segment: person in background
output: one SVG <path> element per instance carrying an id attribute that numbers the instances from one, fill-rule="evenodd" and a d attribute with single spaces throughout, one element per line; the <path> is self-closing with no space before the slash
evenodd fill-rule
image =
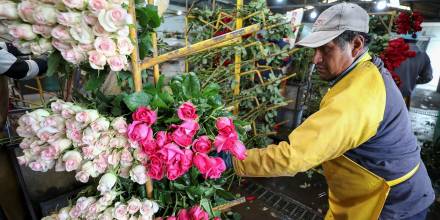
<path id="1" fill-rule="evenodd" d="M 232 164 L 238 176 L 260 177 L 292 176 L 299 172 L 303 172 L 322 164 L 329 190 L 329 209 L 325 219 L 358 220 L 396 219 L 403 220 L 422 220 L 426 218 L 429 207 L 434 201 L 434 191 L 425 166 L 420 156 L 420 148 L 412 131 L 408 112 L 402 97 L 389 72 L 379 57 L 371 57 L 368 52 L 369 34 L 369 16 L 366 11 L 356 4 L 348 3 L 341 3 L 328 8 L 318 17 L 313 26 L 312 33 L 296 44 L 315 49 L 313 61 L 321 79 L 328 81 L 331 87 L 322 100 L 318 111 L 310 116 L 288 136 L 288 140 L 267 147 L 247 150 L 247 158 L 242 161 L 223 156 L 228 167 Z"/>
<path id="2" fill-rule="evenodd" d="M 0 45 L 0 138 L 4 138 L 4 127 L 7 119 L 7 115 L 9 108 L 8 78 L 23 80 L 31 79 L 39 75 L 44 74 L 47 70 L 47 62 L 43 59 L 38 58 L 30 59 L 23 59 L 16 57 L 24 55 L 11 44 L 2 42 Z M 0 203 L 1 212 L 5 215 L 7 219 L 14 220 L 23 220 L 27 218 L 25 213 L 24 204 L 17 180 L 11 163 L 6 148 L 0 145 L 0 181 L 1 185 L 0 190 Z"/>
<path id="3" fill-rule="evenodd" d="M 402 84 L 400 87 L 401 92 L 406 104 L 406 105 L 409 110 L 411 97 L 416 84 L 423 84 L 427 83 L 431 81 L 433 77 L 431 64 L 430 59 L 426 52 L 421 50 L 417 45 L 417 41 L 412 36 L 408 35 L 404 35 L 403 37 L 406 43 L 408 43 L 411 51 L 416 51 L 416 57 L 411 57 L 402 62 L 400 66 L 395 69 L 395 71 L 399 76 L 401 80 Z"/>

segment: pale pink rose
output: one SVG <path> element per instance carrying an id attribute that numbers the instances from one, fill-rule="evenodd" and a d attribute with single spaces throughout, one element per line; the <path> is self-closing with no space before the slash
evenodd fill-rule
<path id="1" fill-rule="evenodd" d="M 25 156 L 24 155 L 22 156 L 17 157 L 17 158 L 19 165 L 23 166 L 29 164 L 30 160 Z"/>
<path id="2" fill-rule="evenodd" d="M 82 108 L 78 106 L 74 105 L 72 104 L 74 103 L 67 102 L 63 104 L 62 107 L 61 115 L 66 119 L 72 118 L 71 117 L 76 115 L 76 113 L 82 110 Z"/>
<path id="3" fill-rule="evenodd" d="M 71 50 L 72 48 L 72 47 L 68 42 L 67 44 L 60 40 L 54 39 L 52 39 L 52 46 L 55 48 L 60 51 Z"/>
<path id="4" fill-rule="evenodd" d="M 89 126 L 88 128 L 84 129 L 82 136 L 82 139 L 83 143 L 90 145 L 94 144 L 95 142 L 96 141 L 97 141 L 101 134 L 92 130 Z"/>
<path id="5" fill-rule="evenodd" d="M 18 4 L 18 13 L 21 19 L 26 22 L 32 23 L 36 22 L 35 21 L 33 17 L 34 11 L 36 9 L 37 5 L 35 2 L 29 1 L 23 1 Z"/>
<path id="6" fill-rule="evenodd" d="M 107 149 L 108 149 L 108 144 L 109 146 L 110 141 L 114 136 L 113 132 L 109 131 L 105 131 L 107 132 L 103 132 L 100 136 L 100 140 L 99 138 L 98 145 L 99 145 Z"/>
<path id="7" fill-rule="evenodd" d="M 56 24 L 57 20 L 57 14 L 58 14 L 57 10 L 53 5 L 45 4 L 40 4 L 35 8 L 33 16 L 34 19 L 37 24 L 47 25 L 50 26 Z"/>
<path id="8" fill-rule="evenodd" d="M 108 192 L 104 192 L 106 193 L 102 194 L 98 201 L 98 204 L 100 204 L 100 206 L 107 206 L 111 205 L 113 201 L 118 195 L 118 193 L 114 191 L 110 191 Z"/>
<path id="9" fill-rule="evenodd" d="M 190 217 L 191 220 L 209 220 L 209 216 L 207 212 L 202 209 L 198 204 L 190 209 L 188 213 Z"/>
<path id="10" fill-rule="evenodd" d="M 128 63 L 126 56 L 122 55 L 115 55 L 117 56 L 112 56 L 107 59 L 107 63 L 108 63 L 112 71 L 117 71 L 126 70 Z"/>
<path id="11" fill-rule="evenodd" d="M 106 37 L 110 35 L 110 33 L 106 31 L 105 30 L 99 23 L 96 23 L 92 28 L 93 34 L 99 37 L 104 37 L 104 36 Z"/>
<path id="12" fill-rule="evenodd" d="M 181 120 L 188 121 L 194 120 L 197 119 L 198 115 L 196 113 L 196 107 L 190 102 L 186 102 L 179 106 L 179 107 L 177 111 L 178 116 Z"/>
<path id="13" fill-rule="evenodd" d="M 193 142 L 192 147 L 193 145 L 193 150 L 194 150 L 201 153 L 209 153 L 211 149 L 211 141 L 210 141 L 208 136 L 201 136 Z"/>
<path id="14" fill-rule="evenodd" d="M 95 38 L 94 37 L 93 31 L 91 27 L 89 27 L 86 23 L 82 22 L 81 21 L 80 25 L 76 25 L 71 27 L 69 32 L 73 39 L 74 39 L 77 41 L 81 44 L 92 44 Z"/>
<path id="15" fill-rule="evenodd" d="M 19 145 L 19 146 L 21 149 L 25 149 L 30 148 L 30 146 L 35 140 L 36 142 L 36 139 L 32 137 L 26 137 L 28 138 L 24 138 Z"/>
<path id="16" fill-rule="evenodd" d="M 51 146 L 55 147 L 56 151 L 61 153 L 62 152 L 67 149 L 72 145 L 72 141 L 68 139 L 65 138 L 61 138 L 51 143 Z"/>
<path id="17" fill-rule="evenodd" d="M 50 38 L 51 36 L 52 27 L 50 26 L 35 24 L 33 25 L 32 26 L 32 31 L 37 34 L 39 34 L 46 38 Z"/>
<path id="18" fill-rule="evenodd" d="M 91 126 L 92 130 L 96 132 L 100 132 L 107 131 L 109 129 L 110 123 L 106 118 L 102 117 L 101 117 L 96 120 L 97 121 L 92 122 L 90 126 Z"/>
<path id="19" fill-rule="evenodd" d="M 127 219 L 128 217 L 128 213 L 127 206 L 124 204 L 120 202 L 118 202 L 115 204 L 115 208 L 113 213 L 113 217 L 119 220 L 123 219 Z"/>
<path id="20" fill-rule="evenodd" d="M 149 161 L 148 174 L 152 179 L 156 180 L 160 180 L 163 178 L 165 169 L 164 168 L 164 162 L 159 154 L 154 154 L 149 157 Z"/>
<path id="21" fill-rule="evenodd" d="M 123 147 L 128 148 L 139 149 L 140 143 L 139 145 L 138 141 L 135 141 L 128 139 L 128 144 Z"/>
<path id="22" fill-rule="evenodd" d="M 94 146 L 86 146 L 81 148 L 83 155 L 85 159 L 93 159 L 94 157 Z"/>
<path id="23" fill-rule="evenodd" d="M 10 20 L 14 20 L 18 18 L 17 4 L 11 1 L 2 1 L 0 4 L 0 17 L 3 18 Z"/>
<path id="24" fill-rule="evenodd" d="M 58 115 L 51 115 L 53 116 L 46 117 L 43 122 L 42 121 L 44 127 L 52 127 L 60 131 L 65 129 L 65 119 Z"/>
<path id="25" fill-rule="evenodd" d="M 78 207 L 81 211 L 81 213 L 85 213 L 85 212 L 91 204 L 92 204 L 97 200 L 93 197 L 80 197 L 77 201 L 75 207 Z"/>
<path id="26" fill-rule="evenodd" d="M 83 19 L 88 25 L 95 26 L 93 25 L 97 24 L 98 20 L 97 16 L 94 15 L 90 13 L 85 14 L 83 17 Z"/>
<path id="27" fill-rule="evenodd" d="M 94 161 L 93 159 L 93 164 L 98 173 L 104 173 L 107 167 L 108 167 L 108 163 L 107 160 L 108 156 L 102 156 L 105 154 L 100 154 Z"/>
<path id="28" fill-rule="evenodd" d="M 149 157 L 150 156 L 143 152 L 142 151 L 141 149 L 135 149 L 135 151 L 133 153 L 134 159 L 141 163 L 142 164 L 147 164 Z"/>
<path id="29" fill-rule="evenodd" d="M 132 41 L 127 37 L 119 37 L 117 38 L 117 42 L 118 50 L 119 54 L 124 55 L 130 55 L 132 52 L 134 48 Z"/>
<path id="30" fill-rule="evenodd" d="M 116 44 L 112 39 L 108 37 L 103 36 L 101 37 L 96 37 L 94 45 L 96 50 L 106 56 L 114 56 L 116 53 Z"/>
<path id="31" fill-rule="evenodd" d="M 61 25 L 57 25 L 59 26 L 54 27 L 51 32 L 52 37 L 61 41 L 64 42 L 72 41 L 73 39 L 70 34 L 69 32 L 69 28 L 65 26 Z"/>
<path id="32" fill-rule="evenodd" d="M 148 125 L 143 122 L 139 121 L 133 121 L 128 127 L 127 132 L 128 138 L 134 141 L 140 141 L 146 139 L 152 139 L 153 137 L 153 133 L 152 129 Z"/>
<path id="33" fill-rule="evenodd" d="M 71 208 L 72 207 L 65 207 L 61 209 L 58 212 L 57 220 L 68 220 L 70 219 L 69 212 Z"/>
<path id="34" fill-rule="evenodd" d="M 101 194 L 102 194 L 106 192 L 110 192 L 111 190 L 114 186 L 117 180 L 117 176 L 115 174 L 111 173 L 106 173 L 100 178 L 98 188 L 97 186 L 97 190 L 101 192 Z"/>
<path id="35" fill-rule="evenodd" d="M 98 219 L 101 220 L 113 220 L 113 215 L 112 215 L 114 210 L 115 209 L 110 207 L 108 208 L 102 213 L 98 215 Z"/>
<path id="36" fill-rule="evenodd" d="M 111 165 L 115 166 L 119 164 L 121 157 L 121 152 L 116 150 L 115 149 L 112 153 L 112 154 L 109 155 L 108 159 L 108 163 Z"/>
<path id="37" fill-rule="evenodd" d="M 125 178 L 129 178 L 129 172 L 131 167 L 131 163 L 130 165 L 122 165 L 119 170 L 119 176 Z"/>
<path id="38" fill-rule="evenodd" d="M 140 210 L 141 215 L 144 216 L 151 216 L 158 212 L 159 207 L 157 203 L 153 201 L 149 200 L 145 200 L 143 201 L 142 202 L 142 206 Z"/>
<path id="39" fill-rule="evenodd" d="M 112 138 L 111 139 L 109 143 L 109 147 L 112 148 L 120 148 L 124 147 L 128 144 L 127 139 L 126 137 L 120 136 L 116 136 Z"/>
<path id="40" fill-rule="evenodd" d="M 31 40 L 35 39 L 37 36 L 32 30 L 32 26 L 29 24 L 14 24 L 16 25 L 11 25 L 7 28 L 9 28 L 9 34 L 15 38 L 17 39 L 26 40 L 30 41 Z"/>
<path id="41" fill-rule="evenodd" d="M 136 214 L 136 212 L 137 212 L 141 209 L 142 205 L 141 201 L 137 198 L 133 197 L 129 200 L 128 201 L 127 205 L 128 213 L 130 213 L 132 215 Z"/>
<path id="42" fill-rule="evenodd" d="M 62 12 L 57 15 L 57 19 L 58 23 L 65 26 L 72 27 L 80 24 L 80 23 L 82 19 L 82 14 L 78 12 Z"/>
<path id="43" fill-rule="evenodd" d="M 63 156 L 63 160 L 65 163 L 67 173 L 68 172 L 78 169 L 81 163 L 82 159 L 81 154 L 77 151 L 73 150 L 66 152 Z"/>
<path id="44" fill-rule="evenodd" d="M 157 118 L 157 113 L 149 108 L 150 107 L 140 106 L 142 107 L 138 107 L 138 108 L 132 115 L 133 120 L 136 121 L 140 121 L 144 122 L 149 126 L 153 125 L 156 122 Z"/>
<path id="45" fill-rule="evenodd" d="M 216 123 L 216 127 L 218 130 L 220 135 L 224 136 L 228 136 L 230 134 L 235 132 L 235 127 L 231 118 L 223 117 L 221 117 L 217 119 Z"/>
<path id="46" fill-rule="evenodd" d="M 61 54 L 65 60 L 73 64 L 78 64 L 86 60 L 87 59 L 87 55 L 78 50 L 74 48 L 70 50 L 61 51 Z"/>
<path id="47" fill-rule="evenodd" d="M 118 133 L 125 134 L 127 131 L 127 124 L 126 120 L 122 117 L 118 117 L 114 119 L 113 120 L 111 124 L 112 128 L 116 130 Z"/>
<path id="48" fill-rule="evenodd" d="M 120 161 L 121 165 L 126 166 L 131 165 L 133 160 L 133 157 L 129 150 L 125 149 L 123 151 L 122 149 Z"/>
<path id="49" fill-rule="evenodd" d="M 133 168 L 132 168 L 130 172 L 130 176 L 132 181 L 137 183 L 140 184 L 145 184 L 147 180 L 146 171 L 145 167 L 142 165 L 138 165 Z"/>
<path id="50" fill-rule="evenodd" d="M 51 136 L 60 131 L 55 129 L 51 127 L 44 127 L 40 129 L 39 129 L 36 134 L 39 139 L 43 141 L 48 141 Z"/>
<path id="51" fill-rule="evenodd" d="M 115 6 L 106 11 L 104 10 L 100 11 L 100 12 L 98 16 L 98 20 L 102 27 L 108 32 L 115 32 L 120 28 L 129 23 L 129 14 L 128 16 L 127 10 L 119 6 Z"/>
<path id="52" fill-rule="evenodd" d="M 81 170 L 82 171 L 83 171 L 87 173 L 92 177 L 94 178 L 98 176 L 99 174 L 99 172 L 97 172 L 92 162 L 93 161 L 88 161 L 82 165 Z"/>
<path id="53" fill-rule="evenodd" d="M 123 26 L 122 28 L 118 29 L 117 34 L 117 36 L 124 37 L 129 37 L 129 27 L 127 26 Z"/>
<path id="54" fill-rule="evenodd" d="M 96 69 L 103 70 L 106 63 L 106 57 L 101 53 L 95 50 L 88 52 L 89 57 L 88 58 L 90 65 L 93 69 Z"/>
<path id="55" fill-rule="evenodd" d="M 96 14 L 100 12 L 102 10 L 106 9 L 108 4 L 107 0 L 89 0 L 88 4 L 88 8 L 94 13 Z"/>
<path id="56" fill-rule="evenodd" d="M 47 161 L 48 161 L 52 160 L 57 159 L 58 155 L 58 154 L 57 150 L 53 147 L 49 147 L 45 149 L 41 152 L 41 159 Z"/>
<path id="57" fill-rule="evenodd" d="M 36 162 L 31 162 L 29 165 L 30 169 L 37 172 L 43 172 L 44 168 L 44 164 L 40 161 L 34 161 Z"/>
<path id="58" fill-rule="evenodd" d="M 99 114 L 97 110 L 93 109 L 88 109 L 81 111 L 76 114 L 75 118 L 78 122 L 86 124 L 92 123 L 93 122 L 99 118 Z"/>
<path id="59" fill-rule="evenodd" d="M 22 137 L 26 138 L 30 138 L 34 136 L 34 133 L 31 128 L 30 130 L 29 127 L 20 126 L 18 127 L 17 127 L 16 131 L 19 136 Z"/>
<path id="60" fill-rule="evenodd" d="M 78 45 L 77 46 L 78 50 L 79 50 L 83 53 L 87 53 L 94 50 L 95 49 L 93 44 L 80 44 Z"/>
<path id="61" fill-rule="evenodd" d="M 96 203 L 94 203 L 92 204 L 87 207 L 86 214 L 86 219 L 97 219 L 98 211 L 98 204 Z"/>
<path id="62" fill-rule="evenodd" d="M 87 1 L 85 0 L 62 0 L 63 4 L 72 9 L 80 9 L 80 10 L 84 9 L 87 5 Z"/>
<path id="63" fill-rule="evenodd" d="M 37 41 L 32 42 L 30 46 L 31 48 L 32 53 L 35 55 L 41 55 L 46 53 L 54 51 L 51 43 L 49 40 L 50 39 L 41 38 Z"/>
<path id="64" fill-rule="evenodd" d="M 74 206 L 71 210 L 70 208 L 69 215 L 70 217 L 74 219 L 76 219 L 80 217 L 81 216 L 81 212 L 83 212 L 76 206 Z"/>
<path id="65" fill-rule="evenodd" d="M 89 180 L 90 175 L 86 172 L 85 171 L 81 171 L 77 173 L 76 173 L 75 177 L 78 181 L 83 183 L 87 183 Z"/>
<path id="66" fill-rule="evenodd" d="M 82 132 L 83 131 L 74 129 L 72 130 L 67 130 L 66 136 L 74 142 L 76 143 L 80 143 L 82 140 Z"/>

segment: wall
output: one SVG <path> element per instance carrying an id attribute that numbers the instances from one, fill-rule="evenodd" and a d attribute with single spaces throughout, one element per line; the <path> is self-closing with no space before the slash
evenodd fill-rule
<path id="1" fill-rule="evenodd" d="M 429 43 L 426 51 L 430 58 L 432 67 L 433 69 L 433 80 L 430 82 L 426 84 L 422 85 L 418 85 L 417 88 L 426 89 L 435 91 L 439 82 L 440 76 L 440 61 L 439 63 L 440 57 L 440 23 L 436 22 L 426 22 L 422 24 L 423 29 L 423 33 L 422 35 L 428 36 L 430 37 L 430 41 Z"/>

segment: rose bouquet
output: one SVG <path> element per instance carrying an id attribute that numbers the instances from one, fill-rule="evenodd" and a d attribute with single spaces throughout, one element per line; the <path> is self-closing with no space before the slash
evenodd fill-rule
<path id="1" fill-rule="evenodd" d="M 390 72 L 392 76 L 398 87 L 400 87 L 401 83 L 401 79 L 400 78 L 394 71 L 394 69 L 400 66 L 400 64 L 410 57 L 414 57 L 417 53 L 415 51 L 411 51 L 408 44 L 401 38 L 397 38 L 399 39 L 389 40 L 388 45 L 385 49 L 380 55 L 380 57 L 383 61 L 385 66 Z"/>
<path id="2" fill-rule="evenodd" d="M 400 12 L 395 22 L 396 33 L 401 34 L 411 34 L 414 36 L 416 32 L 418 32 L 422 30 L 421 23 L 422 23 L 424 19 L 420 12 Z"/>

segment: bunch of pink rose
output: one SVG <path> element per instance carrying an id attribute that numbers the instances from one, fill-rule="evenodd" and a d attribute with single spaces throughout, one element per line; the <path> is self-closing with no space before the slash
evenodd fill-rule
<path id="1" fill-rule="evenodd" d="M 93 69 L 103 69 L 107 63 L 113 71 L 119 71 L 128 68 L 127 55 L 130 55 L 134 47 L 129 37 L 129 25 L 132 20 L 126 9 L 128 2 L 127 0 L 45 0 L 41 1 L 33 0 L 25 0 L 17 3 L 10 1 L 0 1 L 0 20 L 8 24 L 9 34 L 16 39 L 13 44 L 25 53 L 32 53 L 38 55 L 49 52 L 52 52 L 54 48 L 59 51 L 66 61 L 73 64 L 78 64 L 84 62 L 88 62 Z"/>
<path id="2" fill-rule="evenodd" d="M 94 178 L 113 170 L 118 175 L 143 185 L 147 181 L 146 170 L 142 164 L 147 163 L 147 155 L 139 149 L 137 143 L 128 141 L 126 134 L 127 124 L 124 118 L 118 117 L 111 120 L 99 114 L 96 110 L 83 108 L 72 103 L 59 100 L 51 103 L 51 110 L 39 109 L 24 115 L 19 119 L 17 133 L 24 138 L 20 145 L 23 150 L 24 155 L 17 158 L 21 165 L 29 166 L 32 170 L 44 172 L 55 167 L 55 171 L 76 171 L 76 180 L 87 183 L 90 177 Z"/>
<path id="3" fill-rule="evenodd" d="M 56 213 L 49 216 L 44 217 L 43 220 L 57 220 L 80 219 L 91 219 L 110 220 L 114 219 L 127 220 L 127 219 L 134 220 L 152 220 L 155 213 L 158 211 L 159 207 L 155 201 L 147 200 L 148 199 L 141 200 L 135 197 L 131 197 L 127 202 L 118 201 L 119 193 L 115 191 L 110 191 L 98 197 L 80 197 L 73 206 L 65 207 L 61 209 Z"/>
<path id="4" fill-rule="evenodd" d="M 186 209 L 182 209 L 178 212 L 177 216 L 171 216 L 166 218 L 166 220 L 209 220 L 209 216 L 207 212 L 202 209 L 199 205 L 195 205 L 197 206 L 194 206 L 188 210 Z M 212 219 L 215 220 L 220 220 L 219 216 Z"/>
<path id="5" fill-rule="evenodd" d="M 206 135 L 197 136 L 200 128 L 198 121 L 197 108 L 190 102 L 186 102 L 178 107 L 177 112 L 178 117 L 184 122 L 178 125 L 172 124 L 167 131 L 159 131 L 154 134 L 152 128 L 157 119 L 157 113 L 148 107 L 140 107 L 132 115 L 133 121 L 128 127 L 128 136 L 130 140 L 138 142 L 149 159 L 146 165 L 148 171 L 148 175 L 153 179 L 160 180 L 165 176 L 170 180 L 175 180 L 185 174 L 194 165 L 205 178 L 218 179 L 226 169 L 226 165 L 222 158 L 209 156 L 208 155 L 212 150 L 212 140 Z M 214 146 L 217 147 L 217 152 L 224 151 L 230 152 L 238 159 L 243 160 L 246 156 L 246 149 L 239 139 L 231 118 L 222 117 L 217 119 L 216 124 L 219 134 L 215 137 Z"/>

